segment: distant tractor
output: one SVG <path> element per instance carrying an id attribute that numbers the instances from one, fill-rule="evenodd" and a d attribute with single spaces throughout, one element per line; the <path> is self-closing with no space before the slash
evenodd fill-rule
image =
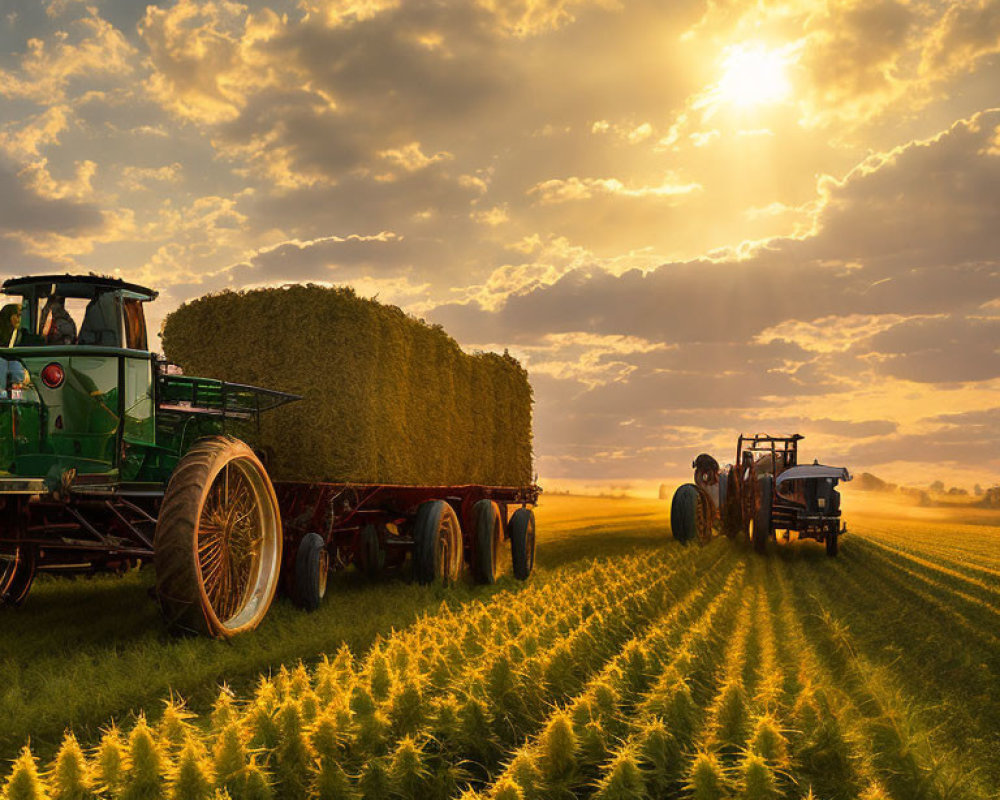
<path id="1" fill-rule="evenodd" d="M 807 465 L 798 465 L 798 444 L 802 435 L 782 436 L 739 435 L 734 465 L 721 466 L 710 454 L 701 454 L 694 460 L 695 480 L 677 488 L 672 500 L 671 521 L 673 536 L 683 542 L 697 540 L 703 544 L 711 539 L 716 525 L 728 537 L 747 536 L 758 553 L 765 553 L 768 540 L 777 539 L 779 530 L 785 542 L 791 541 L 793 531 L 798 539 L 812 539 L 825 544 L 827 555 L 837 556 L 840 536 L 848 531 L 841 520 L 840 495 L 836 487 L 839 482 L 853 479 L 846 468 L 821 465 L 817 462 Z"/>
<path id="2" fill-rule="evenodd" d="M 255 628 L 264 618 L 280 584 L 303 609 L 314 610 L 325 595 L 328 573 L 354 563 L 371 570 L 401 564 L 408 554 L 419 583 L 451 584 L 468 564 L 479 583 L 494 583 L 501 570 L 501 550 L 508 541 L 514 577 L 527 580 L 534 565 L 536 486 L 442 486 L 273 482 L 268 474 L 266 451 L 255 449 L 261 413 L 300 399 L 297 395 L 214 379 L 186 376 L 149 349 L 143 307 L 157 292 L 115 278 L 65 275 L 9 279 L 3 285 L 0 400 L 0 607 L 21 605 L 38 573 L 122 572 L 144 562 L 154 562 L 158 603 L 171 630 L 226 638 Z M 78 331 L 70 309 L 82 320 Z"/>

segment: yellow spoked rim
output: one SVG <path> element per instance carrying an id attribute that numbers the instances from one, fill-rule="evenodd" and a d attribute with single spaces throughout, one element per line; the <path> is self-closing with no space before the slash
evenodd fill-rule
<path id="1" fill-rule="evenodd" d="M 272 494 L 256 464 L 248 459 L 238 458 L 226 462 L 215 476 L 205 496 L 198 522 L 198 562 L 203 591 L 219 623 L 226 629 L 236 630 L 256 623 L 267 610 L 279 570 L 278 555 L 280 546 L 277 508 Z"/>

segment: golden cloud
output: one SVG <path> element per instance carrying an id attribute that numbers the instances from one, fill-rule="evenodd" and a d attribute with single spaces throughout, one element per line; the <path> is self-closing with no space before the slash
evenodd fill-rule
<path id="1" fill-rule="evenodd" d="M 666 182 L 658 185 L 630 187 L 617 178 L 587 178 L 571 177 L 567 179 L 552 179 L 538 183 L 528 190 L 528 194 L 537 197 L 541 204 L 553 204 L 590 199 L 602 195 L 611 195 L 623 197 L 667 199 L 680 197 L 701 190 L 701 185 L 693 182 L 685 183 Z"/>
<path id="2" fill-rule="evenodd" d="M 36 38 L 28 40 L 28 52 L 21 58 L 19 70 L 13 71 L 0 70 L 0 95 L 10 98 L 23 98 L 47 105 L 65 102 L 67 85 L 71 79 L 78 77 L 126 76 L 132 72 L 132 57 L 135 51 L 120 31 L 99 16 L 93 7 L 88 7 L 88 15 L 72 23 L 70 30 L 57 33 L 50 44 Z"/>
<path id="3" fill-rule="evenodd" d="M 152 72 L 146 83 L 150 95 L 165 108 L 181 117 L 197 122 L 213 124 L 236 119 L 252 91 L 279 84 L 283 71 L 281 62 L 269 58 L 258 50 L 258 45 L 265 43 L 283 29 L 285 23 L 276 14 L 266 9 L 257 15 L 250 14 L 245 5 L 225 0 L 204 2 L 182 0 L 169 8 L 163 9 L 150 5 L 139 27 L 140 34 L 148 49 L 148 59 Z"/>

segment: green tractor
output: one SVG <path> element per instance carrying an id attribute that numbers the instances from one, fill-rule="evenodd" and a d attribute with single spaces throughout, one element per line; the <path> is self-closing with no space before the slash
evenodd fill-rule
<path id="1" fill-rule="evenodd" d="M 288 393 L 212 379 L 190 377 L 148 350 L 143 304 L 157 297 L 154 291 L 113 278 L 65 275 L 8 279 L 1 287 L 11 301 L 0 309 L 0 607 L 22 604 L 38 571 L 69 573 L 120 571 L 152 561 L 156 575 L 156 596 L 170 629 L 225 638 L 253 629 L 263 620 L 279 587 L 300 607 L 314 611 L 324 598 L 329 573 L 355 565 L 369 574 L 410 566 L 413 579 L 424 584 L 448 584 L 459 580 L 466 566 L 480 583 L 494 583 L 505 568 L 508 546 L 513 577 L 528 580 L 534 563 L 536 485 L 500 486 L 463 482 L 448 486 L 324 482 L 272 481 L 267 472 L 266 447 L 260 447 L 260 414 L 301 398 Z"/>
<path id="2" fill-rule="evenodd" d="M 9 301 L 0 314 L 0 506 L 0 606 L 21 604 L 39 571 L 74 573 L 125 570 L 149 559 L 155 563 L 157 599 L 171 629 L 227 637 L 256 627 L 266 614 L 277 589 L 282 564 L 283 534 L 278 499 L 261 457 L 252 447 L 261 413 L 300 398 L 281 392 L 184 375 L 149 350 L 143 304 L 158 296 L 152 290 L 113 278 L 65 275 L 9 279 L 1 286 Z"/>

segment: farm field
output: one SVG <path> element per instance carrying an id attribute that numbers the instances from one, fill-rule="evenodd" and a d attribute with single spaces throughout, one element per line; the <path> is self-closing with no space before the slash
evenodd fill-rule
<path id="1" fill-rule="evenodd" d="M 1000 681 L 1000 516 L 974 509 L 919 509 L 845 493 L 845 517 L 852 530 L 835 560 L 813 543 L 792 544 L 759 558 L 741 543 L 718 538 L 705 547 L 681 547 L 669 537 L 667 502 L 549 496 L 539 508 L 536 574 L 526 585 L 505 577 L 497 586 L 427 590 L 393 578 L 370 585 L 350 573 L 336 580 L 320 612 L 307 616 L 281 601 L 259 631 L 230 643 L 168 639 L 146 592 L 152 576 L 140 571 L 118 580 L 52 581 L 38 587 L 23 610 L 0 613 L 0 756 L 12 760 L 28 739 L 51 788 L 100 787 L 104 796 L 153 797 L 173 789 L 186 797 L 209 797 L 217 787 L 236 797 L 339 797 L 638 798 L 643 797 L 1000 798 L 1000 714 L 994 697 Z M 15 765 L 11 788 L 34 788 L 30 759 Z M 171 689 L 187 699 L 191 715 L 163 705 Z M 83 749 L 61 736 L 69 721 Z M 120 726 L 101 732 L 113 716 Z"/>

